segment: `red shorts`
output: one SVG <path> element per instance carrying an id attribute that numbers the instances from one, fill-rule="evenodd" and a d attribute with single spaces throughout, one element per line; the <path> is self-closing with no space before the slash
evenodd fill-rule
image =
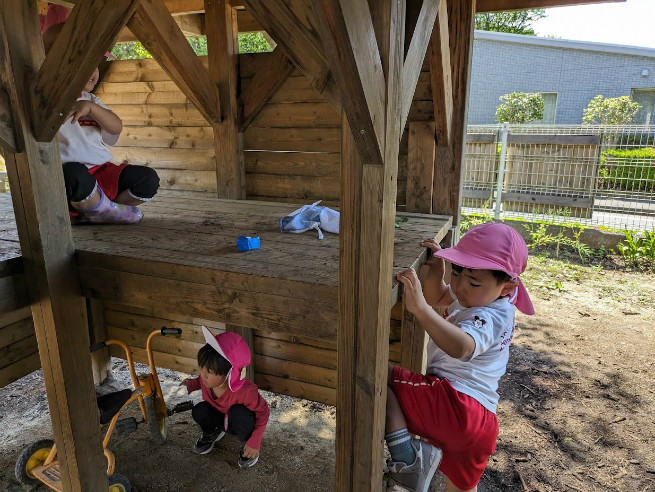
<path id="1" fill-rule="evenodd" d="M 89 173 L 95 177 L 99 187 L 101 188 L 107 197 L 111 200 L 115 200 L 118 194 L 118 183 L 121 171 L 130 164 L 126 163 L 116 164 L 110 162 L 99 165 L 89 168 Z"/>
<path id="2" fill-rule="evenodd" d="M 443 458 L 439 469 L 457 487 L 466 491 L 477 485 L 486 467 L 488 458 L 495 452 L 498 429 L 497 416 L 488 410 L 472 397 L 456 391 L 446 379 L 415 373 L 399 367 L 393 367 L 392 378 L 392 387 L 404 414 L 409 432 L 420 436 L 443 450 Z"/>

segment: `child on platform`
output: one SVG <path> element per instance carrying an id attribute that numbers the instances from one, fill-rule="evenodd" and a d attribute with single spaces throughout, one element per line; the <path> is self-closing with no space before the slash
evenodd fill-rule
<path id="1" fill-rule="evenodd" d="M 498 428 L 496 412 L 499 397 L 497 391 L 499 378 L 505 373 L 514 329 L 515 307 L 527 314 L 534 314 L 533 306 L 519 276 L 527 267 L 528 251 L 525 242 L 515 230 L 501 223 L 486 223 L 471 228 L 454 247 L 442 250 L 433 238 L 420 243 L 433 251 L 433 257 L 428 261 L 429 271 L 422 288 L 415 271 L 411 268 L 396 275 L 404 286 L 406 306 L 429 335 L 427 375 L 418 374 L 399 367 L 389 367 L 385 437 L 391 456 L 388 490 L 427 491 L 437 467 L 445 474 L 447 492 L 475 491 L 489 458 L 495 451 Z M 452 264 L 451 285 L 444 282 L 445 260 Z M 432 307 L 447 307 L 443 319 Z M 419 436 L 425 440 L 412 439 L 410 433 Z"/>
<path id="2" fill-rule="evenodd" d="M 248 345 L 240 335 L 232 332 L 225 332 L 214 336 L 204 325 L 202 328 L 206 343 L 197 354 L 200 377 L 182 381 L 189 393 L 198 390 L 202 391 L 203 401 L 193 407 L 192 416 L 202 429 L 202 436 L 195 442 L 194 451 L 199 454 L 208 454 L 213 448 L 215 443 L 222 439 L 226 432 L 236 435 L 242 444 L 238 462 L 239 467 L 246 468 L 255 465 L 259 459 L 260 445 L 269 417 L 269 406 L 260 394 L 256 385 L 245 378 L 245 369 L 250 364 L 251 356 Z"/>
<path id="3" fill-rule="evenodd" d="M 80 222 L 101 223 L 136 223 L 142 218 L 142 211 L 135 206 L 150 200 L 156 193 L 160 183 L 157 174 L 152 168 L 124 163 L 117 165 L 110 162 L 113 156 L 108 148 L 116 144 L 122 130 L 122 120 L 91 92 L 98 81 L 99 73 L 96 67 L 56 136 L 62 162 L 66 193 L 72 216 L 79 216 Z M 40 19 L 46 53 L 50 49 L 71 11 L 62 6 L 50 4 L 46 15 Z"/>

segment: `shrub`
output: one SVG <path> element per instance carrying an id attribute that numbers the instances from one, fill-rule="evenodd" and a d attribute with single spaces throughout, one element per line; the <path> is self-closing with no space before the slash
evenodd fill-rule
<path id="1" fill-rule="evenodd" d="M 499 98 L 502 104 L 498 106 L 495 117 L 497 121 L 519 124 L 528 123 L 543 120 L 544 99 L 540 93 L 531 93 L 515 92 L 513 93 L 504 95 Z"/>
<path id="2" fill-rule="evenodd" d="M 617 248 L 622 257 L 634 266 L 644 268 L 651 268 L 655 267 L 655 231 L 650 232 L 646 232 L 641 235 L 637 235 L 627 231 L 625 232 L 626 240 L 618 244 Z"/>
<path id="3" fill-rule="evenodd" d="M 633 101 L 627 96 L 604 99 L 604 96 L 599 95 L 591 100 L 587 108 L 583 110 L 583 116 L 582 120 L 583 124 L 604 124 L 619 125 L 632 123 L 637 112 L 641 109 L 641 105 Z"/>
<path id="4" fill-rule="evenodd" d="M 599 185 L 601 189 L 618 190 L 622 189 L 651 191 L 655 190 L 655 148 L 640 148 L 628 150 L 611 149 L 603 152 L 600 160 L 599 179 Z"/>

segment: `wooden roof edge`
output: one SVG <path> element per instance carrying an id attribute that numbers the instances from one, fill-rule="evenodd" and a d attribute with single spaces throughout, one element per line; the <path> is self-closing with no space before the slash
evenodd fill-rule
<path id="1" fill-rule="evenodd" d="M 613 3 L 624 2 L 627 0 L 477 0 L 476 5 L 476 13 L 488 13 L 508 11 L 536 9 L 590 4 Z"/>
<path id="2" fill-rule="evenodd" d="M 627 0 L 477 0 L 476 7 L 476 13 L 485 13 L 507 11 L 557 7 L 578 5 L 593 4 L 625 2 Z M 175 15 L 198 13 L 204 12 L 204 0 L 163 0 L 170 12 Z M 72 7 L 81 0 L 47 0 L 51 3 Z M 244 8 L 242 0 L 232 0 L 232 6 L 240 9 Z"/>

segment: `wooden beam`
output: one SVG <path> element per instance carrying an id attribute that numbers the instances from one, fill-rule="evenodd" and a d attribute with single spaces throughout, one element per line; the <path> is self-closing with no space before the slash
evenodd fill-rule
<path id="1" fill-rule="evenodd" d="M 441 4 L 446 0 L 423 0 L 423 2 L 403 67 L 402 84 L 401 129 L 405 127 L 418 80 L 424 60 L 437 14 Z"/>
<path id="2" fill-rule="evenodd" d="M 245 182 L 245 170 L 242 152 L 241 138 L 237 126 L 238 113 L 237 106 L 238 52 L 238 35 L 236 10 L 233 8 L 230 0 L 205 0 L 209 73 L 213 82 L 218 88 L 221 106 L 221 121 L 214 124 L 214 134 L 216 162 L 217 188 L 219 198 L 244 199 L 246 195 Z"/>
<path id="3" fill-rule="evenodd" d="M 0 0 L 0 30 L 5 33 L 10 55 L 9 64 L 0 66 L 0 72 L 13 71 L 18 99 L 14 112 L 16 130 L 25 145 L 20 153 L 5 155 L 17 228 L 22 249 L 35 329 L 64 489 L 68 491 L 100 491 L 108 489 L 106 470 L 107 462 L 103 455 L 98 412 L 92 377 L 84 300 L 80 294 L 68 211 L 58 150 L 54 143 L 38 143 L 32 133 L 32 112 L 28 106 L 30 78 L 42 64 L 44 57 L 35 2 L 19 0 Z"/>
<path id="4" fill-rule="evenodd" d="M 221 111 L 219 93 L 208 72 L 196 55 L 180 29 L 167 9 L 162 0 L 141 0 L 140 4 L 127 26 L 151 54 L 210 124 L 221 122 Z"/>
<path id="5" fill-rule="evenodd" d="M 173 18 L 180 28 L 181 31 L 187 36 L 201 36 L 205 35 L 204 14 L 194 13 L 195 14 L 174 15 Z M 121 43 L 138 41 L 137 37 L 127 28 L 123 28 L 115 42 L 116 43 Z"/>
<path id="6" fill-rule="evenodd" d="M 4 152 L 16 152 L 16 139 L 15 135 L 13 117 L 9 99 L 9 95 L 0 85 L 0 145 L 4 150 Z"/>
<path id="7" fill-rule="evenodd" d="M 338 358 L 336 466 L 335 489 L 342 491 L 379 490 L 382 482 L 380 459 L 382 455 L 386 401 L 391 299 L 387 294 L 393 276 L 392 265 L 400 122 L 402 67 L 404 51 L 405 1 L 388 2 L 375 0 L 370 2 L 370 11 L 376 13 L 373 36 L 379 45 L 380 60 L 386 75 L 383 113 L 385 119 L 381 160 L 364 161 L 367 155 L 357 141 L 359 130 L 351 128 L 345 102 L 342 117 L 342 185 L 340 234 Z M 323 9 L 323 16 L 331 21 L 326 26 L 344 30 L 333 16 L 337 12 L 324 2 L 315 2 L 315 10 Z M 347 52 L 358 48 L 349 41 L 341 41 L 341 49 Z M 330 36 L 343 39 L 343 34 L 326 32 Z M 332 70 L 347 70 L 348 66 L 339 69 L 332 64 Z M 376 244 L 372 249 L 367 244 Z"/>
<path id="8" fill-rule="evenodd" d="M 132 15 L 140 0 L 100 0 L 82 3 L 73 10 L 62 28 L 39 71 L 32 88 L 32 103 L 34 134 L 37 140 L 44 142 L 52 140 L 69 113 L 80 92 L 88 81 L 90 75 L 103 59 L 105 53 L 117 35 Z M 41 45 L 41 40 L 36 41 Z M 78 48 L 84 46 L 83 50 Z"/>
<path id="9" fill-rule="evenodd" d="M 614 3 L 623 2 L 627 0 L 480 0 L 477 2 L 476 13 L 500 12 L 505 11 L 521 10 L 579 5 L 586 4 Z"/>
<path id="10" fill-rule="evenodd" d="M 306 23 L 309 19 L 314 20 L 314 14 L 308 4 L 303 12 L 294 12 L 286 1 L 280 0 L 242 0 L 248 10 L 257 21 L 304 74 L 309 80 L 312 87 L 326 99 L 339 112 L 341 101 L 336 83 L 330 72 L 327 58 L 318 33 L 318 29 L 310 28 Z"/>
<path id="11" fill-rule="evenodd" d="M 264 31 L 264 28 L 255 19 L 250 12 L 245 10 L 241 10 L 237 12 L 238 28 L 240 33 L 255 32 Z"/>
<path id="12" fill-rule="evenodd" d="M 0 149 L 4 148 L 5 153 L 22 151 L 23 143 L 19 140 L 14 127 L 14 122 L 12 106 L 17 106 L 17 93 L 12 71 L 9 69 L 10 65 L 10 61 L 9 48 L 7 42 L 6 34 L 3 30 L 0 34 Z M 5 71 L 2 67 L 8 67 Z"/>
<path id="13" fill-rule="evenodd" d="M 461 198 L 459 193 L 461 182 L 466 130 L 466 121 L 474 27 L 475 0 L 448 1 L 448 15 L 453 101 L 453 114 L 451 126 L 451 139 L 448 147 L 442 147 L 437 141 L 435 164 L 432 211 L 436 214 L 449 215 L 453 217 L 453 225 L 455 232 L 459 225 Z"/>
<path id="14" fill-rule="evenodd" d="M 427 121 L 409 122 L 406 197 L 405 206 L 406 212 L 432 213 L 432 193 L 435 151 L 435 127 L 434 122 Z"/>
<path id="15" fill-rule="evenodd" d="M 367 0 L 344 0 L 337 2 L 326 0 L 312 0 L 323 41 L 332 71 L 340 89 L 343 107 L 349 119 L 349 124 L 354 132 L 354 137 L 363 162 L 383 164 L 385 110 L 385 79 L 372 21 Z"/>
<path id="16" fill-rule="evenodd" d="M 449 147 L 453 114 L 452 78 L 449 43 L 448 20 L 447 4 L 454 0 L 442 0 L 440 5 L 436 22 L 433 28 L 428 51 L 428 56 L 430 71 L 430 80 L 433 102 L 436 137 L 439 147 Z"/>
<path id="17" fill-rule="evenodd" d="M 295 65 L 291 61 L 286 55 L 282 49 L 277 48 L 267 57 L 266 61 L 257 71 L 239 97 L 238 103 L 239 117 L 239 131 L 244 132 L 259 113 L 295 69 Z"/>

